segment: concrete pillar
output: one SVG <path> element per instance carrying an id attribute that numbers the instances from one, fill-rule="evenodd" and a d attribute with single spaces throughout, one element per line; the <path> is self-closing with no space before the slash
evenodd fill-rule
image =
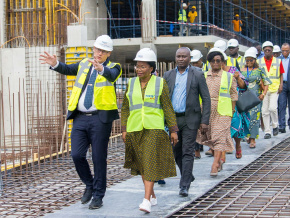
<path id="1" fill-rule="evenodd" d="M 143 0 L 142 3 L 142 22 L 141 20 L 142 26 L 142 41 L 145 42 L 153 42 L 153 41 L 157 35 L 156 15 L 156 0 Z"/>
<path id="2" fill-rule="evenodd" d="M 88 40 L 94 40 L 99 36 L 105 34 L 107 34 L 107 20 L 99 20 L 95 18 L 107 18 L 107 9 L 105 3 L 105 1 L 101 0 L 87 0 L 83 1 L 81 10 L 83 15 L 86 11 L 91 13 L 85 15 L 84 19 L 84 23 L 87 27 L 87 34 Z"/>
<path id="3" fill-rule="evenodd" d="M 1 45 L 5 42 L 4 37 L 4 32 L 5 28 L 4 27 L 5 15 L 4 2 L 6 1 L 0 1 L 0 45 Z"/>

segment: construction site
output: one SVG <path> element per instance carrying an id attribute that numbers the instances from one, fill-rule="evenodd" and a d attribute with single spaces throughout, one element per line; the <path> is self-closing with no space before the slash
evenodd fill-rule
<path id="1" fill-rule="evenodd" d="M 156 52 L 158 60 L 157 69 L 161 78 L 166 71 L 175 68 L 175 53 L 178 48 L 183 47 L 200 50 L 205 58 L 207 53 L 217 40 L 222 39 L 226 41 L 235 37 L 240 43 L 239 50 L 241 55 L 256 42 L 262 43 L 267 40 L 279 45 L 290 41 L 290 4 L 282 0 L 197 0 L 185 2 L 196 7 L 198 16 L 195 24 L 185 24 L 194 29 L 185 36 L 178 36 L 180 25 L 178 18 L 178 13 L 181 7 L 181 1 L 164 0 L 0 0 L 0 79 L 0 159 L 1 163 L 0 186 L 0 217 L 37 217 L 41 216 L 54 217 L 88 217 L 92 216 L 109 217 L 143 217 L 140 213 L 127 212 L 136 209 L 132 206 L 125 210 L 118 208 L 120 213 L 110 212 L 110 208 L 104 207 L 102 212 L 89 213 L 61 211 L 66 208 L 74 207 L 83 193 L 84 187 L 75 170 L 70 154 L 72 122 L 66 120 L 69 97 L 75 80 L 75 76 L 65 76 L 49 69 L 48 65 L 40 63 L 39 57 L 44 51 L 57 56 L 59 61 L 68 64 L 79 62 L 84 58 L 93 58 L 93 45 L 96 38 L 107 33 L 112 39 L 115 47 L 109 59 L 121 64 L 123 73 L 116 83 L 117 104 L 120 113 L 128 79 L 135 76 L 133 59 L 140 48 L 149 47 Z M 213 182 L 205 179 L 208 183 L 195 194 L 193 189 L 188 199 L 175 202 L 171 199 L 167 206 L 161 206 L 152 213 L 151 217 L 290 217 L 289 200 L 289 180 L 287 173 L 290 168 L 290 142 L 286 134 L 270 141 L 253 157 L 250 151 L 245 151 L 245 161 L 229 166 L 228 171 Z M 128 191 L 131 195 L 120 202 L 134 202 L 134 191 L 140 195 L 139 186 L 130 193 L 126 184 L 133 185 L 136 179 L 131 175 L 130 170 L 123 168 L 125 157 L 125 146 L 122 140 L 121 124 L 120 120 L 114 120 L 109 144 L 108 155 L 107 185 L 109 193 Z M 244 25 L 241 34 L 233 32 L 232 19 L 238 13 Z M 169 187 L 175 189 L 177 178 L 168 180 Z M 167 196 L 159 186 L 157 193 L 170 198 L 172 193 Z M 198 165 L 207 162 L 206 158 L 194 164 L 199 170 Z M 75 210 L 84 211 L 82 207 L 76 205 Z M 242 186 L 247 188 L 242 192 L 237 191 Z M 197 179 L 198 188 L 202 183 L 201 179 Z M 267 142 L 261 140 L 260 147 Z M 91 162 L 91 152 L 87 156 Z M 273 189 L 266 193 L 271 185 Z M 251 186 L 257 189 L 250 191 Z"/>

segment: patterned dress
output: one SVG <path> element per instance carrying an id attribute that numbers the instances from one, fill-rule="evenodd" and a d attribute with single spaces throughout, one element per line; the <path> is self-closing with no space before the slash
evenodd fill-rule
<path id="1" fill-rule="evenodd" d="M 250 113 L 248 112 L 239 113 L 236 106 L 235 111 L 231 123 L 231 137 L 242 138 L 246 137 L 249 133 L 250 117 Z M 237 70 L 239 73 L 240 78 L 245 82 L 246 86 L 248 86 L 248 82 L 245 78 L 237 68 L 233 66 L 231 66 L 228 72 L 234 75 Z M 241 88 L 240 88 L 238 82 L 237 84 L 237 90 L 242 92 Z"/>
<path id="2" fill-rule="evenodd" d="M 176 176 L 176 169 L 172 146 L 168 135 L 165 130 L 155 129 L 143 129 L 142 131 L 132 132 L 127 132 L 125 142 L 125 162 L 124 167 L 131 169 L 131 175 L 144 175 L 146 181 L 157 181 L 168 177 L 172 177 Z M 164 114 L 165 119 L 170 132 L 178 131 L 175 114 L 172 105 L 169 94 L 167 83 L 164 80 L 162 93 L 160 97 L 160 101 Z M 121 112 L 121 119 L 122 131 L 126 130 L 127 121 L 130 114 L 129 107 L 129 102 L 125 94 Z M 147 84 L 142 90 L 142 94 L 143 100 Z M 129 92 L 127 88 L 126 93 Z"/>
<path id="3" fill-rule="evenodd" d="M 231 123 L 232 117 L 220 115 L 217 110 L 219 93 L 222 73 L 222 69 L 218 74 L 213 74 L 211 70 L 207 74 L 206 80 L 210 95 L 211 99 L 211 112 L 209 126 L 209 131 L 204 135 L 201 134 L 200 130 L 198 131 L 197 142 L 201 144 L 209 146 L 211 149 L 219 151 L 224 151 L 228 152 L 233 151 L 234 147 L 233 141 L 231 137 Z M 233 77 L 232 85 L 230 90 L 231 100 L 236 101 L 238 100 L 237 83 L 235 78 Z"/>
<path id="4" fill-rule="evenodd" d="M 247 71 L 241 71 L 242 75 L 247 78 L 246 79 L 249 83 L 248 88 L 251 90 L 258 96 L 261 94 L 260 88 L 260 84 L 261 80 L 262 80 L 265 86 L 270 84 L 272 83 L 270 79 L 268 77 L 264 69 L 265 68 L 257 68 L 259 69 L 254 69 L 249 76 L 248 78 L 247 75 Z M 259 127 L 260 123 L 261 111 L 262 103 L 260 103 L 260 104 L 256 106 L 249 111 L 251 120 L 250 121 L 249 132 L 248 137 L 251 138 L 258 139 L 259 137 Z"/>

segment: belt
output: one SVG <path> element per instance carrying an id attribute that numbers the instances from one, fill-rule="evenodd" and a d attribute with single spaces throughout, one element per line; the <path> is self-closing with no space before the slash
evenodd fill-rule
<path id="1" fill-rule="evenodd" d="M 78 111 L 79 114 L 87 116 L 90 116 L 98 114 L 98 111 L 86 112 L 84 112 Z"/>
<path id="2" fill-rule="evenodd" d="M 175 113 L 176 117 L 178 117 L 185 116 L 185 112 L 181 112 L 183 113 Z"/>
<path id="3" fill-rule="evenodd" d="M 287 81 L 283 81 L 283 83 L 287 83 Z"/>

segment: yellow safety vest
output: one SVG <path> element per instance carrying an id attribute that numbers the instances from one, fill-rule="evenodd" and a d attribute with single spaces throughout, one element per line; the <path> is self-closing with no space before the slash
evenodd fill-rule
<path id="1" fill-rule="evenodd" d="M 145 92 L 144 99 L 143 101 L 142 95 L 139 77 L 135 77 L 130 79 L 128 85 L 128 91 L 126 95 L 129 101 L 129 105 L 130 113 L 127 123 L 127 132 L 131 132 L 140 131 L 144 128 L 147 129 L 160 129 L 164 130 L 164 113 L 161 107 L 160 101 L 160 97 L 163 89 L 163 78 L 157 77 L 152 75 L 148 83 Z"/>
<path id="2" fill-rule="evenodd" d="M 272 63 L 270 69 L 270 71 L 268 71 L 265 61 L 264 57 L 258 60 L 259 67 L 264 67 L 265 71 L 266 71 L 267 75 L 270 79 L 272 82 L 273 83 L 269 85 L 268 91 L 273 92 L 277 92 L 279 88 L 280 84 L 280 64 L 281 60 L 276 58 L 273 55 Z"/>
<path id="3" fill-rule="evenodd" d="M 230 92 L 231 87 L 233 78 L 233 76 L 231 73 L 224 71 L 223 70 L 221 81 L 219 95 L 218 102 L 218 106 L 217 110 L 219 114 L 224 116 L 228 116 L 232 117 L 232 104 Z M 207 77 L 207 72 L 204 73 L 205 77 L 206 79 Z M 201 97 L 200 99 L 200 103 L 202 103 L 201 101 Z"/>
<path id="4" fill-rule="evenodd" d="M 179 16 L 178 21 L 188 22 L 187 21 L 187 17 L 186 10 L 183 9 L 181 14 L 180 9 L 179 12 Z"/>
<path id="5" fill-rule="evenodd" d="M 207 61 L 205 65 L 204 63 L 203 71 L 206 72 L 210 70 L 212 70 L 210 63 Z"/>
<path id="6" fill-rule="evenodd" d="M 109 82 L 106 78 L 98 74 L 94 85 L 94 104 L 97 110 L 113 110 L 117 109 L 116 95 L 114 86 L 114 82 L 121 76 L 122 72 L 122 69 L 117 79 L 113 82 Z M 77 76 L 72 92 L 71 97 L 70 95 L 68 110 L 70 111 L 74 111 L 77 107 L 81 92 L 86 79 L 87 75 L 92 64 L 88 61 L 88 58 L 82 60 L 79 64 Z M 107 66 L 108 68 L 112 68 L 116 66 L 121 64 L 117 63 L 108 62 Z"/>
<path id="7" fill-rule="evenodd" d="M 238 68 L 239 70 L 245 66 L 245 61 L 243 56 L 239 56 L 238 58 L 233 58 L 229 56 L 228 55 L 227 66 L 233 66 Z M 237 64 L 238 62 L 238 66 Z"/>

